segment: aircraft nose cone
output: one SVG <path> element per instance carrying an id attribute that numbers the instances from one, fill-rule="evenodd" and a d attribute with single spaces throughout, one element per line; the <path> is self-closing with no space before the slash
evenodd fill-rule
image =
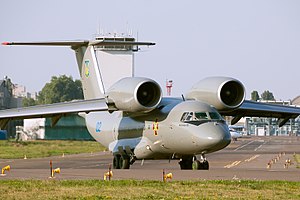
<path id="1" fill-rule="evenodd" d="M 206 150 L 204 151 L 211 152 L 212 152 L 220 150 L 224 148 L 230 144 L 231 140 L 231 136 L 228 128 L 226 124 L 215 122 L 213 123 L 206 124 L 204 128 L 206 129 L 205 137 L 200 140 L 202 140 Z"/>

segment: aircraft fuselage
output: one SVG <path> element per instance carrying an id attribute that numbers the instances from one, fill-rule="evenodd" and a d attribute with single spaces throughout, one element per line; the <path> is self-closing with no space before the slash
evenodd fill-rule
<path id="1" fill-rule="evenodd" d="M 197 101 L 183 101 L 179 99 L 164 98 L 156 110 L 138 115 L 133 115 L 120 111 L 116 111 L 112 113 L 104 112 L 91 112 L 85 116 L 87 126 L 89 131 L 94 138 L 105 146 L 115 154 L 131 154 L 137 159 L 147 159 L 180 158 L 184 156 L 210 153 L 224 148 L 230 143 L 231 139 L 230 133 L 227 125 L 215 109 L 207 104 Z M 193 119 L 197 115 L 203 115 L 203 119 Z"/>

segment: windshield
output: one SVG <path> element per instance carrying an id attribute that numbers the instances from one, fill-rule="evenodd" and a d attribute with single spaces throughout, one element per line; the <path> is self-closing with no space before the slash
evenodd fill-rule
<path id="1" fill-rule="evenodd" d="M 223 119 L 219 113 L 215 112 L 184 112 L 181 118 L 181 121 L 184 122 L 198 121 L 209 120 L 223 120 Z"/>
<path id="2" fill-rule="evenodd" d="M 217 112 L 209 112 L 210 118 L 213 119 L 219 120 L 223 120 L 222 116 Z"/>

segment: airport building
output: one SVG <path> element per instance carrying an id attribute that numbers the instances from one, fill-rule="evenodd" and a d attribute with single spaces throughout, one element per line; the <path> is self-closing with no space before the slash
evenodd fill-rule
<path id="1" fill-rule="evenodd" d="M 243 134 L 247 135 L 268 136 L 281 136 L 296 135 L 300 135 L 300 118 L 299 116 L 295 119 L 290 119 L 284 126 L 280 127 L 278 125 L 278 119 L 276 118 L 266 118 L 250 117 L 246 117 L 242 119 L 237 123 L 238 127 L 243 127 Z M 269 103 L 288 106 L 293 106 L 300 107 L 300 95 L 293 100 L 289 101 L 259 101 L 262 102 Z"/>
<path id="2" fill-rule="evenodd" d="M 15 108 L 23 106 L 22 105 L 22 98 L 17 96 L 14 96 L 13 93 L 14 89 L 14 85 L 11 81 L 6 75 L 3 80 L 0 80 L 0 110 L 5 109 Z M 1 139 L 5 139 L 7 138 L 14 137 L 16 132 L 16 126 L 21 125 L 22 125 L 22 121 L 12 121 L 8 123 L 7 130 L 2 130 L 1 133 Z"/>
<path id="3" fill-rule="evenodd" d="M 86 127 L 85 122 L 83 118 L 77 115 L 72 115 L 67 117 L 62 117 L 57 124 L 53 128 L 51 125 L 51 119 L 29 119 L 13 121 L 9 122 L 7 129 L 0 131 L 0 139 L 14 138 L 18 138 L 19 140 L 42 139 L 46 139 L 53 140 L 57 139 L 80 140 L 93 140 Z M 31 93 L 27 92 L 26 87 L 18 84 L 13 84 L 11 80 L 7 77 L 4 77 L 4 79 L 0 81 L 0 110 L 3 109 L 17 108 L 22 107 L 22 102 L 23 98 L 31 98 L 36 99 L 36 92 L 33 96 Z"/>
<path id="4" fill-rule="evenodd" d="M 51 120 L 50 118 L 24 119 L 24 125 L 17 128 L 17 133 L 20 140 L 33 140 L 37 139 L 56 140 L 94 140 L 88 131 L 85 124 L 85 120 L 81 117 L 75 114 L 69 115 L 60 119 L 55 126 L 52 126 Z"/>

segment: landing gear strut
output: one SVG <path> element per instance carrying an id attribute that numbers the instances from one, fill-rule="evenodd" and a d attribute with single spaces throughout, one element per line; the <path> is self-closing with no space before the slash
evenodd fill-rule
<path id="1" fill-rule="evenodd" d="M 202 156 L 201 154 L 201 159 L 199 160 L 197 160 L 196 156 L 187 157 L 183 157 L 180 161 L 179 163 L 182 170 L 192 169 L 195 170 L 208 170 L 209 168 L 209 163 L 203 154 Z"/>

